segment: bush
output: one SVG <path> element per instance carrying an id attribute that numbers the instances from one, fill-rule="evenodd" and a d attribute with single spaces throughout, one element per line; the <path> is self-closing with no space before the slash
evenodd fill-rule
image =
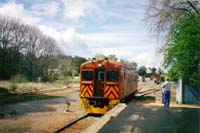
<path id="1" fill-rule="evenodd" d="M 15 75 L 11 77 L 11 81 L 20 83 L 24 82 L 28 82 L 28 80 L 26 76 L 21 74 L 16 74 L 18 75 Z"/>
<path id="2" fill-rule="evenodd" d="M 10 90 L 15 93 L 16 91 L 17 93 L 17 89 L 18 87 L 16 83 L 12 83 L 10 86 Z"/>
<path id="3" fill-rule="evenodd" d="M 68 78 L 64 78 L 63 80 L 58 80 L 55 82 L 59 84 L 66 85 L 67 86 L 70 82 Z"/>

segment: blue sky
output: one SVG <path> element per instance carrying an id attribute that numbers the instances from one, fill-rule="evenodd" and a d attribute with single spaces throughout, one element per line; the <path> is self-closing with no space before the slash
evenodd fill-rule
<path id="1" fill-rule="evenodd" d="M 146 22 L 144 22 L 145 8 L 148 4 L 148 0 L 36 0 L 32 1 L 28 0 L 0 0 L 0 14 L 5 14 L 14 17 L 19 18 L 27 24 L 35 25 L 46 34 L 52 36 L 57 42 L 60 49 L 67 55 L 76 55 L 91 58 L 96 54 L 100 53 L 105 55 L 114 54 L 120 59 L 124 59 L 137 62 L 139 66 L 144 65 L 148 67 L 153 66 L 158 67 L 161 63 L 161 55 L 156 52 L 159 46 L 154 36 L 149 33 Z"/>

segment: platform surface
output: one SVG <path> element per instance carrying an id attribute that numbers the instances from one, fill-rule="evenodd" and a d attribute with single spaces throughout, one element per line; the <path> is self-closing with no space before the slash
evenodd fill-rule
<path id="1" fill-rule="evenodd" d="M 86 129 L 85 130 L 83 133 L 95 133 L 99 131 L 108 121 L 114 117 L 115 117 L 123 110 L 127 107 L 127 105 L 123 103 L 119 103 L 119 104 L 114 107 L 114 108 L 109 111 L 100 119 L 94 123 L 89 127 Z"/>
<path id="2" fill-rule="evenodd" d="M 177 108 L 173 107 L 169 108 L 150 106 L 142 106 L 136 105 L 132 102 L 128 104 L 128 105 L 119 115 L 113 118 L 97 132 L 104 133 L 200 133 L 200 109 L 188 108 L 180 108 L 182 107 Z"/>

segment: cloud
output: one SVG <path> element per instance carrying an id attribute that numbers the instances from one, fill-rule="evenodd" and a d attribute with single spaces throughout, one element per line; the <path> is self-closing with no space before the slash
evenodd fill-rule
<path id="1" fill-rule="evenodd" d="M 21 4 L 17 4 L 13 2 L 9 2 L 11 3 L 0 4 L 0 13 L 6 15 L 20 17 L 22 13 L 24 10 L 24 6 Z"/>
<path id="2" fill-rule="evenodd" d="M 81 17 L 90 16 L 94 16 L 99 17 L 103 14 L 104 10 L 102 10 L 102 6 L 104 6 L 105 0 L 100 1 L 92 0 L 63 0 L 64 6 L 64 16 L 71 20 L 76 21 L 78 21 Z"/>
<path id="3" fill-rule="evenodd" d="M 99 44 L 99 47 L 118 47 L 122 46 L 124 47 L 129 46 L 133 46 L 139 48 L 141 48 L 150 47 L 149 40 L 147 43 L 147 36 L 148 36 L 145 32 L 141 32 L 133 33 L 134 32 L 128 33 L 124 32 L 119 33 L 105 32 L 100 32 L 98 33 L 87 33 L 83 35 L 85 35 L 85 39 L 89 45 L 90 43 L 91 47 L 93 44 Z"/>
<path id="4" fill-rule="evenodd" d="M 46 16 L 51 15 L 49 16 L 54 16 L 58 13 L 60 5 L 60 3 L 52 1 L 47 2 L 49 3 L 41 3 L 43 4 L 39 3 L 35 4 L 31 6 L 31 7 L 33 14 L 40 16 Z"/>
<path id="5" fill-rule="evenodd" d="M 57 41 L 59 49 L 60 48 L 64 54 L 69 55 L 77 55 L 87 57 L 91 56 L 89 48 L 84 39 L 84 35 L 82 35 L 76 32 L 72 27 L 62 31 L 59 31 L 53 28 L 54 27 L 49 27 L 42 25 L 40 25 L 39 28 L 41 30 L 46 34 L 52 37 Z"/>
<path id="6" fill-rule="evenodd" d="M 24 22 L 28 24 L 33 24 L 31 25 L 37 24 L 40 20 L 40 18 L 32 16 L 33 15 L 29 14 L 30 13 L 26 10 L 25 9 L 23 4 L 18 4 L 14 2 L 10 2 L 8 3 L 0 4 L 0 14 L 16 18 L 16 19 L 20 19 Z"/>
<path id="7" fill-rule="evenodd" d="M 86 35 L 86 40 L 92 42 L 104 43 L 109 44 L 109 43 L 112 44 L 123 44 L 127 45 L 127 44 L 129 45 L 130 43 L 134 43 L 134 39 L 133 38 L 138 36 L 138 34 L 132 33 L 89 33 L 87 34 Z"/>
<path id="8" fill-rule="evenodd" d="M 148 34 L 142 21 L 144 13 L 144 7 L 146 4 L 147 0 L 142 1 L 124 0 L 62 0 L 58 1 L 48 0 L 41 1 L 43 0 L 27 1 L 24 0 L 16 2 L 10 2 L 4 3 L 0 2 L 0 14 L 5 14 L 13 17 L 22 19 L 26 23 L 38 26 L 44 33 L 52 37 L 57 41 L 58 45 L 63 52 L 67 55 L 77 55 L 85 57 L 91 57 L 99 53 L 106 54 L 104 55 L 114 54 L 120 59 L 132 60 L 138 62 L 139 65 L 156 66 L 160 65 L 160 55 L 156 55 L 155 46 L 156 48 L 156 42 L 152 41 L 152 37 L 148 37 Z"/>
<path id="9" fill-rule="evenodd" d="M 161 61 L 163 57 L 162 55 L 157 53 L 153 50 L 148 50 L 150 51 L 144 51 L 137 55 L 137 56 L 130 58 L 133 60 L 137 62 L 139 66 L 145 65 L 144 66 L 150 67 L 154 66 L 155 67 L 159 67 L 161 65 Z"/>
<path id="10" fill-rule="evenodd" d="M 117 56 L 119 59 L 123 59 L 130 60 L 137 62 L 139 66 L 143 65 L 159 67 L 162 57 L 159 56 L 161 55 L 156 55 L 156 43 L 153 41 L 149 41 L 148 36 L 149 35 L 145 35 L 145 32 L 138 32 L 136 33 L 93 33 L 85 34 L 85 39 L 88 45 L 91 50 L 93 55 L 100 53 L 107 55 L 113 54 Z"/>

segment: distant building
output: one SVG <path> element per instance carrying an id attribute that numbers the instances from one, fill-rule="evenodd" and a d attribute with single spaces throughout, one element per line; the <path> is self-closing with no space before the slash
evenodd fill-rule
<path id="1" fill-rule="evenodd" d="M 154 73 L 147 73 L 145 76 L 145 78 L 150 78 L 150 80 L 160 80 L 161 77 L 160 74 Z"/>

